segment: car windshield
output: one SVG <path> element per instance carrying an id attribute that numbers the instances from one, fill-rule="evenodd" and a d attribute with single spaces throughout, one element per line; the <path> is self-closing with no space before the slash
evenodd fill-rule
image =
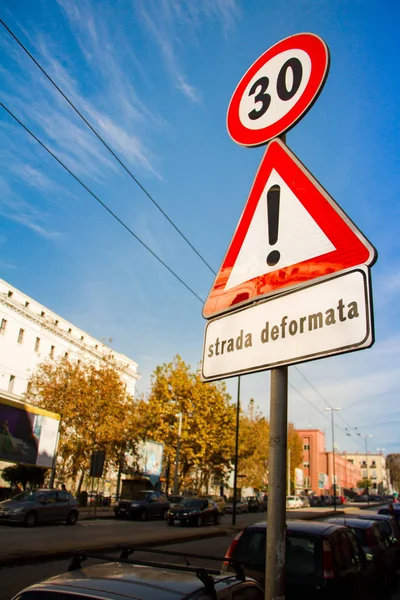
<path id="1" fill-rule="evenodd" d="M 186 499 L 188 500 L 183 500 L 180 505 L 189 508 L 201 508 L 203 501 L 198 499 Z"/>
<path id="2" fill-rule="evenodd" d="M 43 494 L 43 492 L 30 491 L 26 491 L 20 493 L 13 498 L 11 499 L 14 501 L 25 501 L 36 502 Z"/>
<path id="3" fill-rule="evenodd" d="M 148 500 L 150 496 L 153 492 L 149 491 L 142 490 L 133 492 L 131 498 L 134 500 Z"/>

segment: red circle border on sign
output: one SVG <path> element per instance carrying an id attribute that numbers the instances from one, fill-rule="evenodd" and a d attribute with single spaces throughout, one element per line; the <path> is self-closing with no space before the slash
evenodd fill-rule
<path id="1" fill-rule="evenodd" d="M 270 48 L 254 62 L 242 78 L 234 92 L 229 105 L 227 115 L 227 131 L 234 141 L 243 146 L 253 147 L 262 145 L 293 127 L 306 113 L 311 107 L 320 93 L 328 75 L 330 62 L 329 49 L 323 40 L 317 35 L 309 33 L 301 33 L 289 37 L 282 40 Z M 286 114 L 273 124 L 258 130 L 250 130 L 241 123 L 239 115 L 239 108 L 242 97 L 247 86 L 256 72 L 270 60 L 280 53 L 292 49 L 302 49 L 309 55 L 311 62 L 311 71 L 309 80 L 304 91 L 297 102 Z"/>

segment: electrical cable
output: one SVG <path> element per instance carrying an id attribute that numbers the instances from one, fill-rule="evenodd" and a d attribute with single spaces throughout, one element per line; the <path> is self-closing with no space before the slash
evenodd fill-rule
<path id="1" fill-rule="evenodd" d="M 0 23 L 35 64 L 49 81 L 86 125 L 104 146 L 112 155 L 118 163 L 149 199 L 163 215 L 194 252 L 213 274 L 216 275 L 214 270 L 195 247 L 151 195 L 138 179 L 118 156 L 108 143 L 103 138 L 56 83 L 41 65 L 38 61 L 0 17 Z"/>
<path id="2" fill-rule="evenodd" d="M 180 276 L 175 273 L 163 260 L 140 239 L 138 235 L 134 233 L 132 229 L 119 217 L 74 173 L 42 142 L 39 138 L 0 101 L 0 106 L 26 131 L 48 154 L 84 188 L 106 211 L 123 227 L 160 263 L 193 295 L 202 303 L 204 304 L 204 300 L 187 284 L 183 280 Z"/>

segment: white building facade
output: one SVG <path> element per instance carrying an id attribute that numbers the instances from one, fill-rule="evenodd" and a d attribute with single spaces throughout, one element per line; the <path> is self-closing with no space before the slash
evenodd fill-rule
<path id="1" fill-rule="evenodd" d="M 390 483 L 388 475 L 388 471 L 386 465 L 386 458 L 384 454 L 380 453 L 368 453 L 367 454 L 363 453 L 342 453 L 341 456 L 361 469 L 362 478 L 367 478 L 371 481 L 372 485 L 370 489 L 370 493 L 375 494 L 382 494 L 383 492 L 390 491 Z"/>
<path id="2" fill-rule="evenodd" d="M 47 360 L 51 360 L 66 356 L 73 360 L 79 359 L 83 362 L 97 363 L 105 356 L 111 355 L 114 359 L 128 394 L 134 396 L 136 381 L 140 378 L 137 363 L 126 356 L 118 353 L 100 341 L 96 339 L 1 279 L 0 280 L 0 395 L 6 398 L 21 399 L 27 388 L 28 381 L 39 365 Z"/>

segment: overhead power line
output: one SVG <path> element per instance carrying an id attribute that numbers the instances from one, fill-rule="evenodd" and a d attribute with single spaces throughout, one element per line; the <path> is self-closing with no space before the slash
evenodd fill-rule
<path id="1" fill-rule="evenodd" d="M 0 101 L 0 105 L 36 142 L 66 171 L 115 219 L 131 235 L 161 264 L 194 296 L 202 303 L 204 304 L 204 300 L 176 273 L 136 234 L 133 231 L 119 216 L 115 213 L 72 171 L 43 143 L 37 136 Z"/>
<path id="2" fill-rule="evenodd" d="M 213 274 L 216 275 L 215 271 L 169 216 L 156 201 L 148 191 L 120 158 L 112 148 L 97 131 L 69 98 L 66 94 L 52 78 L 33 55 L 19 39 L 16 35 L 0 17 L 0 23 L 12 37 L 15 41 L 36 65 L 47 79 L 55 88 L 69 105 L 98 139 L 130 177 L 139 187 L 148 198 L 151 201 L 194 252 Z"/>

